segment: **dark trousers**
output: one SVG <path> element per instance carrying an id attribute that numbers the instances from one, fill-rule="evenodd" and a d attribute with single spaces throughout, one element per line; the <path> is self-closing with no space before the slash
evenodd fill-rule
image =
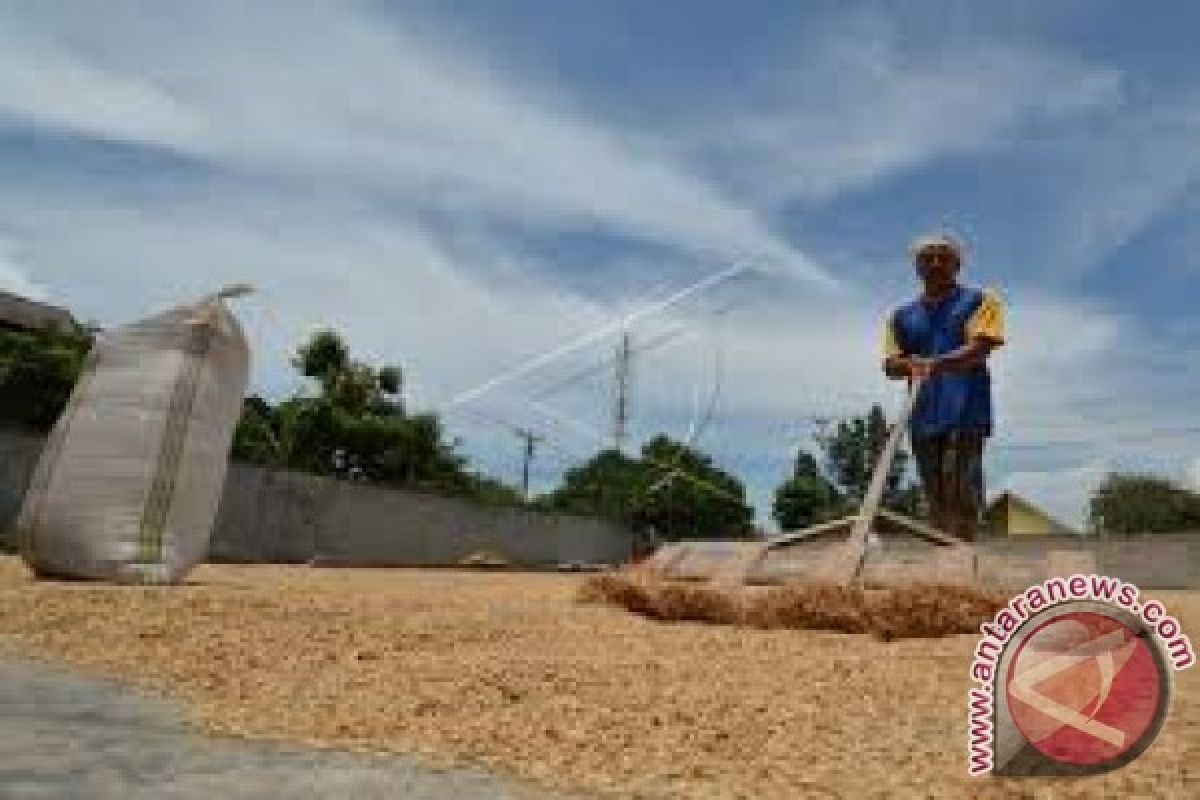
<path id="1" fill-rule="evenodd" d="M 983 450 L 986 437 L 984 431 L 967 429 L 950 431 L 930 436 L 912 437 L 912 448 L 934 526 L 965 541 L 975 541 L 978 537 L 979 522 L 984 502 Z"/>

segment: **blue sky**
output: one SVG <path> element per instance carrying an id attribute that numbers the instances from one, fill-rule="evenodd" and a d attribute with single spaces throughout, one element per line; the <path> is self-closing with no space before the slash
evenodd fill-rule
<path id="1" fill-rule="evenodd" d="M 1014 488 L 1077 522 L 1088 490 L 1111 468 L 1150 469 L 1200 483 L 1200 428 L 1193 419 L 1200 328 L 1193 313 L 1200 243 L 1200 61 L 1190 40 L 1200 21 L 1195 3 L 1157 3 L 1153 13 L 1120 2 L 970 3 L 477 2 L 214 2 L 205 4 L 0 2 L 0 285 L 48 298 L 110 325 L 237 280 L 252 280 L 262 292 L 239 307 L 255 346 L 255 389 L 273 395 L 296 388 L 285 355 L 315 325 L 340 327 L 358 353 L 405 366 L 412 405 L 439 410 L 478 465 L 515 480 L 520 442 L 497 421 L 543 432 L 534 481 L 542 488 L 605 442 L 613 403 L 609 368 L 547 395 L 545 389 L 611 356 L 625 316 L 635 347 L 667 339 L 634 359 L 633 441 L 660 430 L 691 439 L 745 478 L 760 509 L 818 418 L 899 400 L 877 371 L 880 317 L 914 289 L 904 247 L 913 234 L 948 225 L 970 243 L 966 280 L 999 287 L 1010 306 L 1010 345 L 995 359 L 999 431 L 987 458 L 992 489 Z M 665 298 L 733 264 L 747 270 L 658 309 Z"/>

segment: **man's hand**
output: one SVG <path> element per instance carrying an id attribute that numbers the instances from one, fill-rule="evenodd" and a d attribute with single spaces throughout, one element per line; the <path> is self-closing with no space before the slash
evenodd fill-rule
<path id="1" fill-rule="evenodd" d="M 984 337 L 975 337 L 962 347 L 952 352 L 938 357 L 935 361 L 934 371 L 955 372 L 963 372 L 975 369 L 985 363 L 991 351 L 997 346 L 997 342 Z"/>
<path id="2" fill-rule="evenodd" d="M 908 357 L 896 355 L 887 357 L 883 363 L 883 371 L 888 378 L 894 380 L 899 380 L 908 377 Z"/>
<path id="3" fill-rule="evenodd" d="M 893 379 L 916 378 L 927 378 L 939 368 L 938 360 L 912 356 L 894 356 L 887 359 L 884 364 L 885 375 Z"/>
<path id="4" fill-rule="evenodd" d="M 936 359 L 932 359 L 916 357 L 907 358 L 908 364 L 908 376 L 915 379 L 917 378 L 924 379 L 929 377 L 937 371 L 938 363 Z"/>

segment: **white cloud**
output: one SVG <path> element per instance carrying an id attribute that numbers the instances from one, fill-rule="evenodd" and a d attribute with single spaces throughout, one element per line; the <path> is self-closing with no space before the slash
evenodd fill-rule
<path id="1" fill-rule="evenodd" d="M 221 5 L 209 13 L 193 12 L 184 29 L 176 19 L 138 20 L 127 34 L 115 25 L 99 26 L 94 35 L 75 29 L 70 44 L 43 21 L 6 26 L 0 38 L 1 65 L 17 79 L 0 83 L 0 111 L 32 122 L 119 141 L 147 143 L 254 172 L 267 171 L 317 182 L 342 182 L 415 206 L 533 226 L 548 224 L 602 230 L 667 245 L 708 258 L 755 261 L 811 282 L 833 283 L 814 261 L 771 233 L 756 212 L 732 201 L 671 157 L 612 126 L 599 124 L 535 88 L 509 86 L 464 47 L 434 42 L 347 5 L 256 5 L 247 18 L 245 8 Z"/>
<path id="2" fill-rule="evenodd" d="M 1037 293 L 1019 293 L 1008 297 L 1008 343 L 996 354 L 994 367 L 998 414 L 1006 443 L 1019 444 L 1076 443 L 1080 434 L 1095 436 L 1096 425 L 1087 417 L 1098 405 L 1118 403 L 1122 392 L 1116 381 L 1115 361 L 1121 357 L 1122 337 L 1134 329 L 1132 321 L 1102 305 Z"/>
<path id="3" fill-rule="evenodd" d="M 153 144 L 181 144 L 193 140 L 201 122 L 159 86 L 141 76 L 112 69 L 75 57 L 55 40 L 27 29 L 5 25 L 6 34 L 0 34 L 0 72 L 5 78 L 0 84 L 0 115 L 25 119 L 44 127 L 124 141 Z"/>
<path id="4" fill-rule="evenodd" d="M 1200 151 L 1194 146 L 1200 134 L 1200 93 L 1154 97 L 1152 103 L 1128 101 L 1103 127 L 1093 126 L 1079 136 L 1043 147 L 1035 163 L 1045 180 L 1037 189 L 1046 205 L 1045 260 L 1060 278 L 1079 274 L 1100 265 L 1103 260 L 1177 205 L 1200 181 Z"/>
<path id="5" fill-rule="evenodd" d="M 761 82 L 751 78 L 741 97 L 730 100 L 739 110 L 705 137 L 706 148 L 726 157 L 728 166 L 750 193 L 778 199 L 824 200 L 848 189 L 855 189 L 900 170 L 947 156 L 983 151 L 1013 140 L 1030 127 L 1070 118 L 1113 105 L 1120 95 L 1121 76 L 1117 71 L 1035 46 L 1018 46 L 978 36 L 949 36 L 937 40 L 905 41 L 898 26 L 883 18 L 852 15 L 847 26 L 834 30 L 800 60 L 777 64 Z"/>
<path id="6" fill-rule="evenodd" d="M 0 238 L 0 289 L 36 300 L 46 300 L 48 295 L 47 289 L 31 279 L 26 268 L 18 262 L 13 244 Z"/>
<path id="7" fill-rule="evenodd" d="M 1082 525 L 1087 497 L 1109 469 L 1142 469 L 1177 474 L 1194 459 L 1200 439 L 1187 389 L 1193 379 L 1163 365 L 1173 346 L 1147 338 L 1135 319 L 1102 304 L 1019 286 L 1009 293 L 1008 344 L 993 356 L 997 431 L 989 450 L 991 486 L 1013 488 L 1073 525 Z M 727 365 L 721 410 L 727 415 L 708 440 L 731 454 L 766 465 L 779 477 L 816 417 L 859 413 L 876 401 L 895 414 L 902 390 L 879 373 L 879 328 L 886 302 L 870 292 L 846 296 L 835 308 L 826 304 L 766 297 L 722 328 Z M 686 374 L 678 361 L 653 368 L 663 390 L 686 384 L 687 375 L 704 374 L 697 368 Z M 1175 360 L 1185 362 L 1190 354 L 1180 352 Z"/>
<path id="8" fill-rule="evenodd" d="M 1009 344 L 995 365 L 998 430 L 995 444 L 1002 453 L 999 485 L 1026 495 L 1066 522 L 1082 527 L 1088 498 L 1107 472 L 1114 470 L 1148 471 L 1174 476 L 1184 473 L 1200 446 L 1200 435 L 1188 397 L 1194 392 L 1194 374 L 1186 367 L 1195 354 L 1174 342 L 1154 340 L 1134 317 L 1094 302 L 1083 302 L 1058 295 L 1017 294 L 1012 300 Z"/>
<path id="9" fill-rule="evenodd" d="M 124 208 L 102 203 L 82 192 L 71 198 L 27 189 L 19 193 L 0 189 L 0 216 L 20 231 L 25 246 L 38 253 L 56 282 L 66 286 L 62 296 L 82 314 L 112 324 L 141 316 L 154 309 L 204 294 L 226 283 L 249 281 L 261 290 L 260 298 L 245 304 L 256 342 L 259 384 L 267 388 L 287 382 L 286 354 L 314 327 L 331 326 L 346 331 L 355 350 L 372 357 L 398 360 L 410 369 L 427 402 L 437 401 L 491 373 L 610 318 L 614 311 L 580 296 L 533 283 L 534 277 L 462 269 L 453 254 L 419 228 L 325 203 L 253 193 L 227 203 Z"/>
<path id="10" fill-rule="evenodd" d="M 138 174 L 39 183 L 36 178 L 0 185 L 0 233 L 19 243 L 22 259 L 0 258 L 0 283 L 36 290 L 44 282 L 80 315 L 115 323 L 230 281 L 252 280 L 265 290 L 243 310 L 256 344 L 256 383 L 271 390 L 289 385 L 286 355 L 306 330 L 320 323 L 345 330 L 356 353 L 402 363 L 412 381 L 417 405 L 433 405 L 649 299 L 621 284 L 599 299 L 544 280 L 544 268 L 508 232 L 602 231 L 663 246 L 700 273 L 728 258 L 767 262 L 807 282 L 825 282 L 825 271 L 768 226 L 772 203 L 794 196 L 817 202 L 912 165 L 1000 144 L 1027 125 L 1103 108 L 1120 89 L 1116 73 L 1053 54 L 978 41 L 935 53 L 905 54 L 887 29 L 831 40 L 826 51 L 800 56 L 762 96 L 750 91 L 741 123 L 720 125 L 715 112 L 696 122 L 730 147 L 720 154 L 739 164 L 735 182 L 761 182 L 767 190 L 740 194 L 703 175 L 684 145 L 596 118 L 557 86 L 515 82 L 464 43 L 418 34 L 345 5 L 202 5 L 169 18 L 115 6 L 101 19 L 53 18 L 10 5 L 0 41 L 0 117 L 64 135 L 78 134 L 192 159 L 212 169 L 211 181 L 156 184 L 155 191 L 115 191 L 109 184 L 157 177 Z M 1159 354 L 1130 318 L 1066 296 L 1029 293 L 1012 296 L 1012 340 L 996 364 L 1001 447 L 1043 447 L 1063 469 L 1014 471 L 1013 485 L 1070 498 L 1091 474 L 1079 466 L 1155 449 L 1167 459 L 1196 453 L 1194 437 L 1153 446 L 1143 440 L 1151 420 L 1169 427 L 1187 418 L 1186 395 L 1157 396 L 1163 380 L 1120 353 Z M 725 457 L 754 458 L 752 481 L 777 480 L 813 415 L 855 413 L 878 399 L 894 409 L 899 389 L 878 374 L 879 325 L 890 298 L 871 285 L 821 295 L 777 278 L 749 293 L 749 304 L 723 318 L 719 340 L 724 363 L 718 417 L 700 442 Z M 710 388 L 715 340 L 703 335 L 671 348 L 669 357 L 640 357 L 635 378 L 635 425 L 642 432 L 661 422 L 681 435 Z M 564 411 L 601 430 L 610 424 L 607 372 L 580 391 L 554 400 Z M 480 407 L 515 422 L 549 424 L 523 403 L 533 380 L 488 395 Z M 609 339 L 546 372 L 547 380 L 608 355 Z M 700 315 L 682 308 L 635 332 L 643 339 Z M 581 456 L 597 444 L 559 430 L 559 443 Z M 612 273 L 623 252 L 571 267 Z M 466 415 L 451 419 L 456 431 L 474 423 Z M 664 294 L 684 279 L 664 276 Z"/>
<path id="11" fill-rule="evenodd" d="M 1171 472 L 1180 471 L 1183 457 L 1200 443 L 1200 436 L 1188 399 L 1195 386 L 1194 347 L 1155 338 L 1137 318 L 1108 305 L 1061 295 L 1018 292 L 1011 298 L 1010 341 L 995 360 L 996 390 L 1001 445 L 1014 448 L 1058 449 L 1130 465 L 1168 465 Z"/>
<path id="12" fill-rule="evenodd" d="M 415 405 L 434 408 L 458 392 L 627 312 L 629 298 L 593 300 L 515 270 L 463 269 L 460 253 L 418 228 L 320 199 L 254 193 L 214 204 L 202 201 L 123 208 L 80 191 L 69 197 L 45 190 L 0 188 L 0 217 L 18 230 L 23 251 L 36 254 L 46 282 L 65 287 L 62 299 L 81 315 L 118 322 L 227 282 L 248 279 L 263 287 L 263 297 L 244 303 L 242 314 L 253 334 L 258 387 L 279 389 L 291 385 L 286 357 L 308 328 L 331 324 L 347 333 L 355 353 L 402 363 L 414 385 Z M 842 293 L 837 303 L 772 282 L 747 282 L 737 291 L 746 301 L 714 322 L 691 307 L 657 317 L 635 330 L 635 345 L 682 324 L 698 323 L 700 333 L 635 361 L 634 430 L 643 435 L 660 428 L 682 437 L 695 414 L 696 395 L 708 402 L 717 347 L 724 361 L 717 416 L 698 442 L 753 481 L 760 498 L 782 475 L 815 415 L 855 414 L 877 400 L 894 410 L 901 391 L 878 373 L 880 323 L 888 305 L 898 299 L 864 289 Z M 1160 395 L 1161 381 L 1140 364 L 1160 348 L 1140 336 L 1136 321 L 1099 304 L 1019 290 L 1010 293 L 1010 341 L 995 363 L 999 431 L 993 452 L 1002 456 L 993 485 L 1008 484 L 1072 522 L 1094 475 L 1079 464 L 1128 462 L 1143 457 L 1191 459 L 1198 438 L 1149 434 L 1187 423 L 1192 412 L 1183 393 Z M 604 440 L 580 435 L 530 409 L 525 398 L 540 385 L 611 355 L 611 338 L 470 407 L 513 423 L 533 425 L 554 437 L 539 454 L 539 466 L 551 469 L 586 455 Z M 551 406 L 603 432 L 611 426 L 611 370 L 603 369 L 580 388 L 549 399 Z M 483 462 L 509 467 L 504 429 L 481 426 L 469 412 L 448 417 L 452 429 L 468 434 L 474 452 L 485 449 Z M 1040 448 L 1033 464 L 1019 457 L 1021 448 Z M 486 242 L 474 242 L 473 255 L 487 251 Z M 719 308 L 724 299 L 717 295 L 704 305 Z"/>

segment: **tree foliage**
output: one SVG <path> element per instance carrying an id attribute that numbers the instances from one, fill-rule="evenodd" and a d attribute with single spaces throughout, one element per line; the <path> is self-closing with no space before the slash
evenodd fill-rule
<path id="1" fill-rule="evenodd" d="M 315 333 L 297 352 L 291 363 L 299 372 L 315 382 L 316 395 L 296 394 L 273 407 L 258 396 L 247 399 L 234 437 L 233 456 L 240 460 L 381 485 L 413 487 L 470 496 L 490 503 L 519 504 L 519 493 L 498 481 L 470 472 L 453 442 L 447 442 L 439 418 L 433 413 L 408 413 L 400 399 L 401 371 L 394 366 L 375 367 L 353 359 L 338 333 L 326 330 Z"/>
<path id="2" fill-rule="evenodd" d="M 783 530 L 794 530 L 856 512 L 867 491 L 874 467 L 887 442 L 889 429 L 882 407 L 876 404 L 866 414 L 819 426 L 814 436 L 821 452 L 821 461 L 803 449 L 798 451 L 792 472 L 775 491 L 771 514 Z M 882 506 L 912 516 L 920 516 L 921 498 L 920 487 L 908 478 L 910 455 L 902 446 L 897 452 L 886 477 Z"/>
<path id="3" fill-rule="evenodd" d="M 586 462 L 566 471 L 559 487 L 538 499 L 539 506 L 571 513 L 599 516 L 615 520 L 630 519 L 640 506 L 640 497 L 647 487 L 647 472 L 641 462 L 615 449 L 607 449 L 598 453 Z"/>
<path id="4" fill-rule="evenodd" d="M 266 400 L 253 394 L 243 401 L 242 413 L 236 428 L 232 448 L 234 459 L 257 464 L 282 464 L 281 450 L 276 431 L 276 418 L 275 411 Z"/>
<path id="5" fill-rule="evenodd" d="M 801 448 L 797 454 L 792 474 L 776 489 L 772 504 L 772 516 L 783 530 L 796 530 L 835 518 L 845 509 L 845 501 L 841 493 L 822 473 L 814 456 Z"/>
<path id="6" fill-rule="evenodd" d="M 866 414 L 837 422 L 832 428 L 827 427 L 818 433 L 817 440 L 823 451 L 828 469 L 833 480 L 852 500 L 859 501 L 865 496 L 875 465 L 887 442 L 889 429 L 882 407 L 875 403 Z M 885 506 L 897 500 L 904 487 L 910 454 L 900 447 L 887 474 L 884 493 Z"/>
<path id="7" fill-rule="evenodd" d="M 1090 498 L 1089 521 L 1093 530 L 1103 533 L 1164 533 L 1200 530 L 1200 494 L 1185 489 L 1167 479 L 1152 475 L 1129 473 L 1110 473 Z"/>
<path id="8" fill-rule="evenodd" d="M 92 344 L 91 337 L 83 330 L 78 328 L 68 331 L 17 331 L 0 329 L 0 423 L 45 432 L 51 428 L 63 410 L 82 369 L 85 358 Z"/>
<path id="9" fill-rule="evenodd" d="M 663 435 L 658 435 L 643 445 L 641 461 L 650 481 L 640 511 L 640 520 L 669 540 L 684 538 L 740 538 L 752 531 L 753 510 L 746 502 L 744 486 L 736 476 L 716 466 L 708 455 Z"/>
<path id="10" fill-rule="evenodd" d="M 614 449 L 601 451 L 585 463 L 566 472 L 561 486 L 538 500 L 540 506 L 572 513 L 601 516 L 653 531 L 665 540 L 720 538 L 737 538 L 751 533 L 753 512 L 746 502 L 744 487 L 736 477 L 716 466 L 708 455 L 664 435 L 648 440 L 637 459 Z"/>

